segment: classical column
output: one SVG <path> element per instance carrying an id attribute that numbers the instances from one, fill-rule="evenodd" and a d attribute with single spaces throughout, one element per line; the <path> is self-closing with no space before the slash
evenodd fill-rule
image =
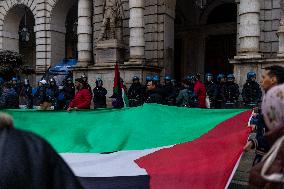
<path id="1" fill-rule="evenodd" d="M 279 57 L 283 58 L 284 56 L 284 0 L 281 0 L 281 16 L 280 25 L 278 30 L 278 34 L 277 32 L 279 39 L 279 44 L 278 57 Z"/>
<path id="2" fill-rule="evenodd" d="M 259 53 L 260 28 L 259 20 L 260 18 L 260 4 L 259 0 L 240 0 L 239 9 L 239 20 L 240 18 L 239 33 L 240 47 L 237 58 L 261 58 L 261 56 Z"/>
<path id="3" fill-rule="evenodd" d="M 145 28 L 144 17 L 144 11 L 145 7 L 144 4 L 144 0 L 129 0 L 130 17 L 129 21 L 130 35 L 130 39 L 129 43 L 130 49 L 130 62 L 140 64 L 144 61 L 145 57 L 145 43 L 144 32 Z"/>
<path id="4" fill-rule="evenodd" d="M 78 25 L 77 29 L 78 39 L 78 66 L 84 67 L 90 65 L 92 62 L 92 1 L 90 0 L 79 0 L 78 5 Z"/>

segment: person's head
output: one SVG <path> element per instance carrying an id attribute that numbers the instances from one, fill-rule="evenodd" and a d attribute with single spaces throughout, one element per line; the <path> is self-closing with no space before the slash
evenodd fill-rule
<path id="1" fill-rule="evenodd" d="M 172 79 L 171 82 L 172 86 L 174 86 L 174 87 L 178 85 L 177 81 L 174 79 Z"/>
<path id="2" fill-rule="evenodd" d="M 165 85 L 170 85 L 171 83 L 172 78 L 171 77 L 170 75 L 166 75 L 164 79 Z"/>
<path id="3" fill-rule="evenodd" d="M 225 75 L 223 74 L 219 74 L 217 77 L 217 81 L 220 83 L 225 83 L 226 81 Z"/>
<path id="4" fill-rule="evenodd" d="M 0 116 L 0 129 L 12 128 L 14 127 L 13 118 L 9 115 L 5 113 L 1 113 Z"/>
<path id="5" fill-rule="evenodd" d="M 152 81 L 152 76 L 148 75 L 147 74 L 145 81 L 146 79 L 146 83 L 149 83 L 147 82 Z"/>
<path id="6" fill-rule="evenodd" d="M 271 129 L 282 126 L 284 123 L 284 84 L 280 84 L 271 88 L 266 94 L 264 97 L 262 104 L 262 111 L 264 118 L 266 124 L 269 129 Z"/>
<path id="7" fill-rule="evenodd" d="M 15 85 L 17 84 L 18 80 L 16 77 L 13 77 L 12 80 L 12 84 Z"/>
<path id="8" fill-rule="evenodd" d="M 56 82 L 52 77 L 49 81 L 50 86 L 56 86 Z"/>
<path id="9" fill-rule="evenodd" d="M 206 76 L 206 81 L 209 82 L 213 81 L 213 74 L 209 73 L 207 73 Z"/>
<path id="10" fill-rule="evenodd" d="M 88 78 L 84 73 L 81 77 L 81 78 L 86 84 L 88 82 Z"/>
<path id="11" fill-rule="evenodd" d="M 251 71 L 247 73 L 247 81 L 256 81 L 256 73 Z"/>
<path id="12" fill-rule="evenodd" d="M 156 81 L 149 81 L 147 84 L 147 89 L 148 91 L 152 91 L 156 89 L 158 84 Z"/>
<path id="13" fill-rule="evenodd" d="M 197 78 L 201 76 L 200 75 L 197 77 L 197 73 L 196 75 L 192 75 L 190 78 L 190 80 L 191 84 L 195 84 L 199 79 Z"/>
<path id="14" fill-rule="evenodd" d="M 75 81 L 75 86 L 77 90 L 83 89 L 85 81 L 84 83 L 84 80 L 81 78 L 77 78 Z"/>
<path id="15" fill-rule="evenodd" d="M 139 77 L 135 76 L 132 78 L 133 84 L 139 84 L 140 80 Z"/>
<path id="16" fill-rule="evenodd" d="M 195 76 L 196 80 L 201 80 L 201 74 L 200 73 L 196 73 Z"/>
<path id="17" fill-rule="evenodd" d="M 66 81 L 67 81 L 68 84 L 72 84 L 73 83 L 73 79 L 70 77 L 68 77 Z"/>
<path id="18" fill-rule="evenodd" d="M 158 84 L 160 83 L 160 76 L 158 75 L 154 75 L 152 79 L 152 80 Z"/>
<path id="19" fill-rule="evenodd" d="M 229 74 L 227 77 L 227 82 L 232 83 L 236 82 L 235 81 L 235 76 L 233 74 Z"/>
<path id="20" fill-rule="evenodd" d="M 272 66 L 264 68 L 264 71 L 262 75 L 261 85 L 265 92 L 266 92 L 273 87 L 277 85 L 282 84 L 284 83 L 284 67 L 278 66 Z"/>
<path id="21" fill-rule="evenodd" d="M 98 87 L 102 87 L 103 86 L 103 82 L 101 78 L 97 78 L 96 81 L 96 86 Z"/>

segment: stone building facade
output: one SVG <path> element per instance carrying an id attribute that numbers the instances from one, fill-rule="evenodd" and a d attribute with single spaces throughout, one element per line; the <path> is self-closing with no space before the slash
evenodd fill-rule
<path id="1" fill-rule="evenodd" d="M 156 73 L 161 75 L 170 74 L 179 80 L 188 74 L 198 72 L 203 74 L 207 72 L 220 73 L 235 73 L 240 84 L 245 80 L 244 74 L 248 71 L 256 71 L 260 78 L 261 68 L 271 64 L 283 64 L 284 48 L 284 16 L 284 3 L 278 0 L 150 0 L 121 0 L 124 13 L 122 28 L 123 39 L 118 46 L 122 49 L 120 66 L 122 78 L 129 84 L 133 76 L 137 75 L 143 79 L 146 75 Z M 114 63 L 97 61 L 99 50 L 97 42 L 101 28 L 103 17 L 103 0 L 0 0 L 0 49 L 5 49 L 18 51 L 23 54 L 26 62 L 35 68 L 38 78 L 50 67 L 62 59 L 71 57 L 78 59 L 78 64 L 74 71 L 75 77 L 84 73 L 88 75 L 91 83 L 98 77 L 103 79 L 107 88 L 111 90 L 112 86 Z M 27 43 L 20 40 L 19 32 L 24 27 L 28 28 L 30 33 L 30 39 Z"/>

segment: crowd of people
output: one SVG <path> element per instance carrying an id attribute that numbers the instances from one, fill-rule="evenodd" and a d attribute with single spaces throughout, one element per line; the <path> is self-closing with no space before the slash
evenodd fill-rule
<path id="1" fill-rule="evenodd" d="M 159 76 L 147 76 L 145 87 L 140 83 L 138 77 L 133 77 L 133 83 L 128 92 L 130 102 L 130 106 L 137 106 L 145 103 L 155 103 L 173 106 L 193 107 L 202 108 L 227 108 L 250 107 L 256 106 L 261 101 L 262 95 L 262 91 L 259 84 L 256 81 L 256 73 L 250 71 L 247 75 L 247 80 L 241 92 L 239 86 L 235 82 L 235 76 L 232 74 L 227 75 L 219 74 L 215 79 L 213 74 L 207 73 L 205 79 L 205 84 L 202 83 L 200 74 L 193 74 L 188 76 L 179 84 L 169 76 L 164 77 L 164 85 L 162 85 Z M 239 98 L 241 94 L 242 98 Z"/>
<path id="2" fill-rule="evenodd" d="M 202 83 L 200 74 L 193 74 L 186 77 L 179 83 L 169 75 L 165 75 L 163 85 L 158 75 L 151 76 L 147 76 L 145 84 L 142 84 L 139 77 L 134 76 L 130 87 L 128 91 L 122 81 L 123 87 L 129 100 L 129 106 L 134 107 L 142 105 L 145 103 L 154 103 L 172 106 L 192 107 L 203 108 L 227 108 L 250 107 L 256 106 L 260 101 L 262 96 L 262 92 L 259 85 L 256 81 L 256 73 L 250 71 L 247 75 L 247 80 L 241 92 L 239 86 L 235 82 L 235 76 L 232 74 L 227 75 L 220 74 L 215 77 L 212 73 L 207 73 L 205 77 L 205 84 Z M 107 90 L 103 87 L 103 83 L 102 79 L 98 78 L 94 89 L 91 88 L 87 76 L 83 75 L 76 79 L 74 84 L 72 76 L 65 78 L 62 86 L 58 86 L 54 78 L 47 80 L 43 79 L 38 82 L 37 87 L 32 88 L 28 79 L 26 79 L 22 82 L 15 77 L 8 82 L 1 82 L 0 95 L 0 108 L 7 108 L 12 109 L 16 108 L 31 109 L 67 110 L 78 109 L 90 109 L 92 98 L 95 109 L 107 107 Z"/>

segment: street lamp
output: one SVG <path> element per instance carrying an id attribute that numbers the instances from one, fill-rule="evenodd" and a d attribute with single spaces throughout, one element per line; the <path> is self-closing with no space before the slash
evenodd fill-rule
<path id="1" fill-rule="evenodd" d="M 30 38 L 30 32 L 28 31 L 27 24 L 27 16 L 26 14 L 27 12 L 25 8 L 24 23 L 24 27 L 20 30 L 19 34 L 20 36 L 20 40 L 23 42 L 29 42 Z"/>

